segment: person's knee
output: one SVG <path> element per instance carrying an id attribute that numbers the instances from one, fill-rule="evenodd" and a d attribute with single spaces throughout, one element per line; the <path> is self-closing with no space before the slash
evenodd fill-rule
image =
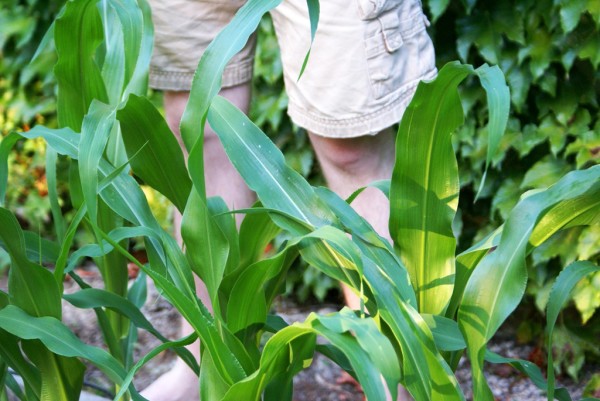
<path id="1" fill-rule="evenodd" d="M 394 140 L 395 136 L 391 130 L 386 130 L 374 136 L 364 136 L 352 138 L 331 138 L 310 134 L 311 141 L 318 158 L 321 164 L 324 168 L 332 168 L 345 173 L 351 174 L 376 173 L 380 170 L 387 170 L 393 165 L 394 155 Z"/>

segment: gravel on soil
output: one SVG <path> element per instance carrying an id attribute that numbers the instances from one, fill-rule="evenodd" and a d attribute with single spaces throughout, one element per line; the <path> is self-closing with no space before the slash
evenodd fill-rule
<path id="1" fill-rule="evenodd" d="M 294 379 L 294 401 L 363 401 L 364 397 L 358 385 L 344 372 L 326 357 L 317 353 L 310 367 L 299 373 Z M 529 379 L 507 365 L 495 365 L 487 364 L 486 369 L 486 377 L 497 401 L 543 401 L 547 398 Z M 168 338 L 177 338 L 180 318 L 176 310 L 163 298 L 158 294 L 151 281 L 149 281 L 147 302 L 143 309 L 144 313 L 157 330 Z M 74 308 L 64 300 L 63 320 L 79 338 L 91 345 L 102 346 L 102 336 L 97 327 L 94 311 Z M 138 372 L 134 381 L 136 388 L 143 389 L 172 367 L 176 359 L 172 352 L 166 350 L 148 363 Z M 516 344 L 513 333 L 504 331 L 498 334 L 489 346 L 492 351 L 506 357 L 526 359 L 534 348 L 529 345 Z M 324 314 L 336 311 L 339 305 L 319 305 L 315 307 L 299 307 L 284 299 L 276 304 L 277 311 L 288 323 L 305 320 L 310 312 Z M 567 387 L 574 401 L 581 398 L 583 386 L 594 373 L 600 372 L 600 366 L 587 366 L 582 370 L 579 384 L 568 378 L 560 378 L 557 384 Z M 464 358 L 460 361 L 456 376 L 468 400 L 472 400 L 470 367 L 468 361 Z M 134 357 L 138 359 L 160 344 L 159 340 L 141 329 Z M 107 378 L 92 365 L 86 370 L 85 381 L 99 387 L 107 389 L 111 387 Z M 93 395 L 94 389 L 88 389 L 80 400 L 91 401 L 100 401 L 99 395 Z M 78 286 L 72 281 L 65 281 L 65 293 L 77 292 Z M 85 279 L 93 286 L 99 287 L 103 284 L 99 277 L 91 275 Z M 0 283 L 0 287 L 6 287 L 6 281 Z"/>

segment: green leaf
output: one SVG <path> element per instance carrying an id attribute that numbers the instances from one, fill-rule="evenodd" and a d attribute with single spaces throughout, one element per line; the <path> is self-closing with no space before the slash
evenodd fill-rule
<path id="1" fill-rule="evenodd" d="M 95 223 L 98 219 L 98 204 L 97 200 L 98 188 L 98 167 L 108 141 L 109 135 L 115 120 L 115 110 L 109 106 L 94 100 L 91 104 L 88 114 L 84 117 L 82 126 L 81 139 L 79 146 L 78 164 L 84 200 L 91 220 Z"/>
<path id="2" fill-rule="evenodd" d="M 424 314 L 422 316 L 424 320 L 430 328 L 437 348 L 442 351 L 458 351 L 466 348 L 466 344 L 456 321 L 438 315 Z"/>
<path id="3" fill-rule="evenodd" d="M 114 400 L 120 400 L 125 393 L 130 384 L 133 382 L 134 377 L 140 369 L 150 360 L 169 349 L 180 349 L 193 343 L 198 338 L 196 332 L 190 335 L 178 340 L 165 342 L 156 347 L 138 361 L 131 369 L 125 378 L 119 392 L 115 395 Z M 194 372 L 198 375 L 198 370 Z"/>
<path id="4" fill-rule="evenodd" d="M 27 341 L 23 343 L 23 349 L 35 365 L 39 368 L 41 375 L 41 401 L 75 401 L 79 399 L 83 383 L 83 379 L 85 367 L 78 359 L 64 357 L 51 353 L 40 341 Z"/>
<path id="5" fill-rule="evenodd" d="M 125 371 L 119 362 L 102 349 L 90 346 L 81 342 L 69 329 L 56 319 L 51 317 L 31 317 L 15 306 L 10 305 L 0 311 L 0 327 L 5 330 L 23 339 L 33 339 L 40 340 L 51 352 L 68 357 L 80 357 L 90 361 L 116 383 L 121 384 L 126 376 Z M 130 388 L 135 399 L 139 399 L 136 392 Z"/>
<path id="6" fill-rule="evenodd" d="M 283 374 L 290 379 L 296 372 L 310 363 L 314 350 L 316 334 L 322 335 L 346 356 L 355 371 L 368 399 L 377 400 L 385 400 L 385 394 L 380 377 L 382 373 L 392 395 L 395 395 L 396 387 L 399 377 L 399 371 L 395 354 L 389 342 L 378 330 L 372 318 L 358 319 L 349 309 L 338 313 L 323 317 L 310 314 L 305 323 L 289 326 L 277 332 L 267 343 L 264 348 L 259 369 L 245 380 L 235 384 L 226 395 L 225 400 L 236 400 L 240 399 L 257 400 L 268 382 Z M 350 334 L 349 329 L 360 333 L 356 337 Z"/>
<path id="7" fill-rule="evenodd" d="M 6 192 L 8 188 L 8 160 L 9 154 L 16 143 L 21 137 L 18 133 L 13 132 L 3 137 L 0 143 L 0 206 L 4 207 L 6 199 Z"/>
<path id="8" fill-rule="evenodd" d="M 159 192 L 166 196 L 182 213 L 191 190 L 191 182 L 188 176 L 182 151 L 178 143 L 163 117 L 147 98 L 130 95 L 125 106 L 116 113 L 120 124 L 123 138 L 134 173 Z"/>
<path id="9" fill-rule="evenodd" d="M 456 88 L 459 83 L 474 70 L 469 66 L 452 63 L 441 69 L 437 78 L 429 83 L 420 83 L 414 96 L 403 116 L 396 141 L 396 158 L 390 190 L 390 233 L 407 269 L 416 292 L 419 310 L 423 313 L 443 314 L 451 295 L 455 271 L 454 260 L 456 241 L 451 228 L 458 204 L 458 170 L 450 135 L 463 121 L 462 109 Z"/>
<path id="10" fill-rule="evenodd" d="M 444 14 L 444 13 L 448 7 L 450 1 L 448 0 L 429 0 L 427 3 L 429 11 L 430 11 L 432 18 L 432 22 L 435 23 L 440 16 Z"/>
<path id="11" fill-rule="evenodd" d="M 489 115 L 489 121 L 487 127 L 488 141 L 488 145 L 484 175 L 479 189 L 475 199 L 478 198 L 483 188 L 487 171 L 491 162 L 498 152 L 500 145 L 500 141 L 507 127 L 510 104 L 510 93 L 503 73 L 498 66 L 490 67 L 485 65 L 475 70 L 475 74 L 478 76 L 482 86 L 486 92 Z"/>
<path id="12" fill-rule="evenodd" d="M 275 237 L 281 230 L 272 220 L 267 213 L 256 213 L 252 214 L 246 214 L 240 226 L 239 240 L 240 246 L 240 266 L 244 267 L 261 259 L 265 252 L 266 247 Z"/>
<path id="13" fill-rule="evenodd" d="M 547 371 L 548 383 L 548 401 L 554 400 L 554 372 L 552 346 L 552 337 L 554 326 L 558 318 L 558 314 L 568 300 L 571 292 L 576 284 L 583 278 L 589 274 L 600 271 L 599 267 L 590 262 L 584 261 L 579 261 L 571 264 L 564 269 L 559 275 L 550 293 L 547 309 L 546 324 L 546 348 L 548 351 L 548 367 Z"/>
<path id="14" fill-rule="evenodd" d="M 353 335 L 361 348 L 367 352 L 371 361 L 383 376 L 386 382 L 393 399 L 396 398 L 397 390 L 397 386 L 400 376 L 400 368 L 398 363 L 398 359 L 390 342 L 378 329 L 373 319 L 369 318 L 358 318 L 355 313 L 347 308 L 344 308 L 337 314 L 319 317 L 317 322 L 330 332 L 329 334 L 319 329 L 319 333 L 326 338 L 330 339 L 330 333 L 342 334 L 349 333 Z M 360 373 L 361 365 L 350 352 L 344 352 L 359 377 Z M 365 393 L 370 399 L 374 399 L 368 393 L 375 394 L 379 392 L 379 386 L 374 386 L 373 380 L 369 380 L 365 382 L 374 388 L 370 389 L 365 388 Z M 336 342 L 330 340 L 332 344 L 336 345 Z"/>
<path id="15" fill-rule="evenodd" d="M 181 234 L 187 249 L 186 255 L 194 272 L 200 277 L 206 286 L 216 314 L 221 315 L 218 299 L 218 289 L 224 274 L 229 250 L 229 245 L 226 238 L 214 220 L 213 212 L 207 206 L 197 191 L 192 190 L 182 218 Z"/>
<path id="16" fill-rule="evenodd" d="M 256 30 L 263 15 L 281 3 L 281 0 L 250 0 L 243 5 L 229 23 L 208 46 L 199 62 L 197 69 L 201 73 L 195 74 L 190 93 L 190 97 L 183 115 L 180 127 L 182 138 L 189 153 L 188 167 L 196 190 L 204 197 L 205 192 L 203 152 L 204 128 L 209 108 L 213 100 L 220 90 L 223 71 L 230 60 L 236 54 L 244 47 L 250 36 Z"/>
<path id="17" fill-rule="evenodd" d="M 27 393 L 29 399 L 39 400 L 41 387 L 41 379 L 39 370 L 26 359 L 22 353 L 19 345 L 20 339 L 4 330 L 0 329 L 0 358 L 18 373 L 23 379 L 26 395 Z"/>
<path id="18" fill-rule="evenodd" d="M 589 0 L 561 0 L 559 5 L 560 9 L 560 15 L 561 25 L 564 32 L 566 34 L 572 31 L 577 25 L 583 12 L 585 11 L 588 1 Z"/>
<path id="19" fill-rule="evenodd" d="M 318 227 L 330 221 L 335 221 L 335 217 L 315 195 L 311 186 L 295 171 L 286 165 L 282 154 L 270 140 L 239 110 L 225 99 L 217 96 L 211 106 L 209 113 L 209 121 L 212 127 L 219 136 L 228 155 L 234 166 L 240 173 L 250 188 L 255 191 L 265 207 L 280 210 L 314 227 Z M 239 149 L 244 149 L 245 157 L 239 157 Z M 293 231 L 297 227 L 285 227 Z"/>
<path id="20" fill-rule="evenodd" d="M 485 360 L 488 362 L 497 364 L 499 363 L 508 364 L 523 374 L 528 376 L 535 385 L 541 390 L 545 392 L 548 390 L 548 384 L 538 366 L 531 362 L 517 359 L 503 357 L 488 350 L 485 351 Z M 568 392 L 565 388 L 557 388 L 554 394 L 554 398 L 560 401 L 572 401 L 572 400 Z"/>
<path id="21" fill-rule="evenodd" d="M 108 99 L 101 72 L 95 59 L 97 49 L 103 39 L 103 28 L 96 0 L 71 1 L 67 2 L 63 15 L 57 18 L 54 31 L 56 48 L 58 55 L 58 61 L 54 70 L 58 85 L 57 113 L 60 127 L 68 127 L 76 131 L 80 130 L 83 119 L 93 99 L 106 103 Z"/>
<path id="22" fill-rule="evenodd" d="M 266 298 L 265 286 L 269 280 L 286 272 L 295 258 L 297 253 L 291 252 L 286 248 L 281 252 L 270 258 L 259 261 L 248 267 L 239 277 L 234 285 L 227 303 L 227 324 L 231 331 L 235 333 L 255 323 L 265 323 L 269 311 L 270 299 Z"/>
<path id="23" fill-rule="evenodd" d="M 128 300 L 114 293 L 108 291 L 92 288 L 88 289 L 84 289 L 72 294 L 66 294 L 62 297 L 73 305 L 79 308 L 108 308 L 115 311 L 128 318 L 137 327 L 147 331 L 164 343 L 171 342 L 153 327 L 154 326 L 148 321 L 137 307 Z M 191 353 L 187 350 L 183 348 L 176 348 L 175 351 L 197 374 L 198 368 L 197 363 Z"/>
<path id="24" fill-rule="evenodd" d="M 569 173 L 553 186 L 548 189 L 525 198 L 515 207 L 504 227 L 498 248 L 483 259 L 473 272 L 467 285 L 458 314 L 460 327 L 468 346 L 468 353 L 471 360 L 474 383 L 474 397 L 483 400 L 493 399 L 484 377 L 482 367 L 485 345 L 510 313 L 516 308 L 524 293 L 527 277 L 525 266 L 525 257 L 530 236 L 546 210 L 581 197 L 586 197 L 588 202 L 596 202 L 599 189 L 600 165 L 586 170 Z M 572 219 L 568 218 L 564 221 L 558 221 L 550 228 L 555 231 Z"/>
<path id="25" fill-rule="evenodd" d="M 455 271 L 454 258 L 456 242 L 452 229 L 452 224 L 457 210 L 459 185 L 458 170 L 450 135 L 463 121 L 463 112 L 456 88 L 465 77 L 473 72 L 478 75 L 487 94 L 490 119 L 488 126 L 488 152 L 486 162 L 486 169 L 497 151 L 507 123 L 509 102 L 509 94 L 502 72 L 496 67 L 484 66 L 474 71 L 471 66 L 451 63 L 444 66 L 435 80 L 428 83 L 421 83 L 401 122 L 396 143 L 397 160 L 392 177 L 390 192 L 390 232 L 406 266 L 416 289 L 419 308 L 424 313 L 443 314 L 451 295 Z"/>
<path id="26" fill-rule="evenodd" d="M 524 189 L 529 188 L 546 188 L 557 181 L 565 174 L 571 170 L 570 166 L 563 160 L 552 157 L 549 154 L 548 156 L 536 163 L 526 172 L 520 188 Z"/>
<path id="27" fill-rule="evenodd" d="M 0 237 L 11 257 L 12 264 L 9 274 L 9 292 L 12 298 L 11 303 L 18 306 L 34 316 L 51 316 L 57 318 L 61 318 L 61 309 L 59 288 L 51 273 L 41 266 L 27 260 L 24 235 L 14 215 L 4 208 L 0 208 Z"/>
<path id="28" fill-rule="evenodd" d="M 307 0 L 308 11 L 311 29 L 311 48 L 314 40 L 318 25 L 320 10 L 320 4 L 319 0 Z M 303 61 L 299 74 L 297 81 L 300 80 L 304 72 L 308 62 L 311 50 L 310 47 Z"/>
<path id="29" fill-rule="evenodd" d="M 123 99 L 126 99 L 129 94 L 135 94 L 139 96 L 145 95 L 147 91 L 148 81 L 148 73 L 153 47 L 154 30 L 151 15 L 151 10 L 147 0 L 136 0 L 137 8 L 129 7 L 128 9 L 135 17 L 136 23 L 128 24 L 126 18 L 120 14 L 125 33 L 126 63 L 136 61 L 135 67 L 123 94 Z M 120 7 L 115 8 L 120 11 Z M 139 45 L 139 51 L 136 50 Z"/>
<path id="30" fill-rule="evenodd" d="M 107 1 L 105 0 L 98 3 L 98 7 L 102 17 L 102 21 L 104 37 L 103 45 L 104 55 L 101 70 L 103 80 L 106 88 L 108 99 L 108 104 L 115 106 L 120 103 L 126 72 L 124 34 L 122 25 L 118 18 L 116 9 Z M 127 7 L 120 6 L 119 9 L 124 10 L 131 9 Z"/>
<path id="31" fill-rule="evenodd" d="M 48 194 L 53 221 L 58 242 L 61 243 L 65 236 L 66 230 L 66 222 L 60 208 L 58 193 L 58 184 L 56 175 L 57 159 L 57 152 L 51 148 L 46 148 L 46 177 L 48 185 Z"/>

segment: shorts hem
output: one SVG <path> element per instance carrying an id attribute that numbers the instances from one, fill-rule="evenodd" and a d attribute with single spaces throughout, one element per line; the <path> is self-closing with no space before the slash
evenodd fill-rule
<path id="1" fill-rule="evenodd" d="M 183 71 L 163 70 L 151 65 L 149 75 L 149 86 L 154 89 L 160 90 L 181 91 L 190 91 L 195 72 L 187 71 Z M 222 76 L 222 87 L 225 88 L 243 84 L 252 81 L 254 58 L 248 60 L 244 60 L 234 64 L 227 65 Z"/>
<path id="2" fill-rule="evenodd" d="M 417 86 L 420 81 L 434 78 L 437 72 L 435 69 L 425 74 L 422 78 L 407 85 L 399 91 L 399 95 L 391 102 L 371 113 L 357 117 L 345 119 L 335 119 L 325 118 L 313 114 L 295 105 L 290 101 L 288 108 L 288 114 L 294 123 L 312 133 L 320 136 L 334 138 L 350 138 L 368 135 L 375 135 L 385 129 L 397 123 L 399 123 L 416 90 Z"/>

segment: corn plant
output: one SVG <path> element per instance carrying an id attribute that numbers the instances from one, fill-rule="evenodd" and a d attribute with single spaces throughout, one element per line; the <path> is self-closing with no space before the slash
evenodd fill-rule
<path id="1" fill-rule="evenodd" d="M 391 203 L 390 232 L 395 244 L 391 245 L 351 208 L 352 197 L 346 201 L 325 188 L 314 188 L 284 162 L 282 153 L 246 116 L 218 94 L 223 68 L 256 28 L 263 14 L 277 5 L 281 0 L 250 0 L 213 42 L 200 62 L 180 128 L 189 154 L 188 162 L 160 112 L 144 95 L 152 32 L 145 2 L 75 0 L 68 2 L 56 25 L 59 130 L 38 126 L 27 132 L 12 134 L 0 144 L 2 191 L 6 191 L 6 156 L 17 139 L 44 138 L 52 154 L 68 158 L 72 164 L 72 191 L 79 209 L 57 243 L 23 231 L 11 211 L 0 208 L 0 238 L 11 259 L 8 294 L 0 291 L 0 379 L 22 400 L 76 400 L 81 389 L 82 357 L 97 366 L 116 384 L 116 399 L 143 399 L 130 383 L 141 366 L 164 349 L 174 348 L 198 374 L 202 400 L 291 400 L 293 376 L 310 364 L 315 352 L 323 353 L 359 380 L 369 400 L 386 400 L 386 390 L 396 399 L 398 383 L 406 387 L 416 400 L 465 400 L 453 372 L 464 349 L 472 364 L 475 400 L 493 400 L 483 373 L 483 362 L 509 363 L 529 375 L 550 399 L 570 400 L 564 389 L 555 389 L 551 358 L 547 381 L 532 363 L 504 358 L 485 350 L 488 342 L 522 298 L 526 281 L 525 256 L 564 226 L 599 224 L 600 167 L 572 172 L 544 191 L 525 194 L 502 227 L 478 244 L 458 255 L 452 230 L 459 194 L 458 170 L 450 135 L 464 119 L 457 87 L 467 75 L 477 75 L 488 95 L 488 162 L 495 153 L 508 116 L 508 92 L 500 69 L 449 63 L 434 81 L 421 83 L 400 124 L 397 139 L 397 160 L 391 181 L 374 184 L 388 194 Z M 81 257 L 113 258 L 135 262 L 196 331 L 191 336 L 170 342 L 155 330 L 138 311 L 143 301 L 143 283 L 137 282 L 129 292 L 90 289 L 72 270 Z M 362 301 L 361 311 L 344 310 L 325 316 L 311 314 L 305 321 L 289 325 L 270 311 L 272 300 L 280 293 L 287 269 L 296 257 L 356 290 Z M 206 198 L 202 151 L 204 126 L 207 119 L 218 134 L 231 160 L 261 201 L 253 209 L 230 212 L 220 198 Z M 113 327 L 125 317 L 134 327 L 150 331 L 164 343 L 134 364 L 122 351 L 118 331 L 106 330 L 109 352 L 82 343 L 61 322 L 61 296 L 78 307 L 95 308 L 101 328 Z M 182 234 L 185 252 L 159 225 L 132 173 L 168 198 L 183 213 Z M 567 268 L 557 281 L 548 309 L 547 342 L 551 350 L 552 332 L 559 311 L 576 281 L 599 268 L 582 260 Z M 77 226 L 85 222 L 98 240 L 71 253 L 70 247 Z M 143 237 L 150 262 L 142 264 L 127 252 L 126 239 Z M 194 293 L 194 274 L 205 282 L 214 310 L 211 314 Z M 265 246 L 282 230 L 290 238 L 273 255 L 264 256 Z M 181 347 L 200 337 L 202 357 L 199 367 Z M 63 295 L 62 281 L 66 273 L 75 278 L 83 288 L 73 295 Z M 313 36 L 318 22 L 318 2 L 308 0 Z M 25 379 L 23 392 L 6 372 L 9 366 Z M 233 213 L 247 214 L 237 230 Z M 135 340 L 134 328 L 127 328 L 126 345 Z M 65 46 L 73 37 L 76 31 L 76 46 Z"/>

